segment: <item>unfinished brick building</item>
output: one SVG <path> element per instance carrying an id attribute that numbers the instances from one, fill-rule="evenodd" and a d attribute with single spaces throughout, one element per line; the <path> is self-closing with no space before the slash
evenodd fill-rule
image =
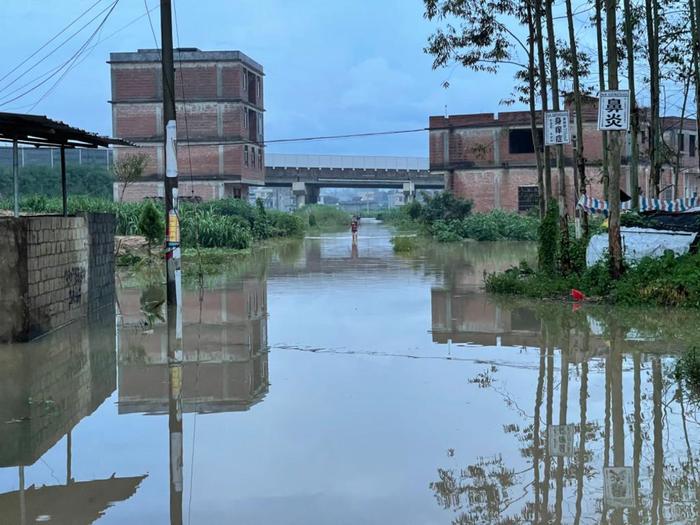
<path id="1" fill-rule="evenodd" d="M 262 185 L 264 180 L 263 67 L 240 51 L 201 51 L 195 48 L 178 48 L 174 53 L 180 195 L 184 197 L 194 196 L 207 200 L 227 197 L 246 198 L 250 185 Z M 136 52 L 118 52 L 110 54 L 113 133 L 140 146 L 140 150 L 151 157 L 142 180 L 128 186 L 124 194 L 124 201 L 142 200 L 147 197 L 162 197 L 164 168 L 161 59 L 159 49 L 140 49 Z M 114 160 L 137 151 L 133 148 L 118 148 Z M 116 200 L 121 194 L 121 185 L 115 182 L 114 194 Z"/>
<path id="2" fill-rule="evenodd" d="M 446 178 L 446 187 L 463 197 L 473 200 L 476 212 L 498 209 L 523 212 L 537 206 L 538 196 L 536 157 L 533 145 L 529 111 L 513 111 L 496 114 L 487 113 L 430 117 L 430 169 L 432 173 L 442 173 Z M 677 197 L 689 197 L 697 194 L 700 181 L 700 173 L 697 166 L 698 145 L 695 119 L 685 119 L 681 128 L 680 119 L 673 117 L 662 118 L 664 142 L 671 153 L 680 152 L 680 164 Z M 602 174 L 603 145 L 601 132 L 597 131 L 597 98 L 588 98 L 583 108 L 583 143 L 587 169 L 587 193 L 598 198 L 603 197 Z M 643 194 L 650 195 L 648 154 L 647 147 L 649 138 L 648 125 L 642 124 L 639 138 L 640 150 L 639 185 Z M 573 144 L 564 147 L 568 204 L 571 209 L 576 199 L 573 177 Z M 662 170 L 660 187 L 662 198 L 671 199 L 673 194 L 673 166 L 666 163 Z M 622 189 L 630 194 L 627 161 L 629 157 L 631 145 L 628 139 L 623 145 Z M 554 196 L 558 191 L 556 168 L 552 167 L 552 183 Z M 543 141 L 541 121 L 538 126 L 540 145 Z M 567 108 L 573 117 L 573 110 L 568 103 Z M 575 125 L 572 120 L 571 128 L 575 135 Z M 554 167 L 554 151 L 552 147 L 552 164 Z"/>

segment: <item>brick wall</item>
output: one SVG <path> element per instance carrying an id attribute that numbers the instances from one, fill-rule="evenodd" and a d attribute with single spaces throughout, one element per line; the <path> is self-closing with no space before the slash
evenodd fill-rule
<path id="1" fill-rule="evenodd" d="M 0 219 L 0 236 L 6 241 L 0 249 L 0 260 L 8 262 L 0 267 L 0 289 L 13 291 L 4 295 L 0 305 L 0 341 L 29 340 L 87 315 L 89 308 L 89 279 L 91 275 L 102 289 L 94 292 L 94 297 L 105 301 L 110 288 L 105 288 L 113 278 L 113 253 L 107 249 L 107 245 L 113 246 L 113 220 L 103 216 L 95 217 L 89 215 L 80 217 L 38 216 Z M 91 258 L 91 247 L 95 250 Z M 91 229 L 95 236 L 91 239 Z"/>
<path id="2" fill-rule="evenodd" d="M 264 169 L 258 155 L 263 138 L 255 133 L 258 117 L 264 110 L 262 69 L 253 61 L 234 52 L 205 52 L 184 52 L 185 60 L 176 60 L 175 84 L 177 112 L 178 160 L 181 175 L 209 179 L 235 181 L 242 185 L 263 183 Z M 161 65 L 154 60 L 155 52 L 143 50 L 136 53 L 114 53 L 110 62 L 112 75 L 113 135 L 132 141 L 142 147 L 141 151 L 152 157 L 144 173 L 145 180 L 158 180 L 164 171 Z M 135 152 L 130 148 L 118 148 L 117 156 Z M 249 150 L 249 164 L 245 165 L 243 152 L 246 145 Z M 139 192 L 131 190 L 129 200 L 137 199 Z M 204 198 L 218 198 L 222 196 L 205 192 Z M 254 165 L 250 158 L 253 148 L 256 156 Z"/>

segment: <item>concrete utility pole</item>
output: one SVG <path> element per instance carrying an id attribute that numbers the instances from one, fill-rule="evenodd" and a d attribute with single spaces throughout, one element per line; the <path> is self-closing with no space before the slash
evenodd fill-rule
<path id="1" fill-rule="evenodd" d="M 175 73 L 174 68 L 172 30 L 171 0 L 161 0 L 162 76 L 163 92 L 164 144 L 165 161 L 164 172 L 164 196 L 166 220 L 166 261 L 167 283 L 167 300 L 168 306 L 177 305 L 181 289 L 175 284 L 179 281 L 180 267 L 180 234 L 178 208 L 178 179 L 176 145 Z"/>
<path id="2" fill-rule="evenodd" d="M 182 374 L 183 351 L 182 346 L 182 299 L 180 234 L 178 204 L 178 183 L 176 137 L 175 76 L 173 52 L 171 0 L 160 0 L 161 24 L 164 136 L 165 169 L 164 174 L 164 195 L 166 222 L 166 249 L 165 253 L 167 281 L 169 394 L 170 517 L 173 525 L 182 525 L 183 470 Z"/>

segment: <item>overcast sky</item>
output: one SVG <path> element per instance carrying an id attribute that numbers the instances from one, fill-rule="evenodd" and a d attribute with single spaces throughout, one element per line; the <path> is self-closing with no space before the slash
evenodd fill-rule
<path id="1" fill-rule="evenodd" d="M 420 128 L 426 126 L 430 114 L 459 113 L 506 111 L 498 102 L 508 96 L 512 88 L 512 70 L 496 75 L 468 72 L 459 67 L 432 71 L 431 57 L 422 52 L 433 26 L 423 18 L 423 0 L 175 0 L 181 46 L 209 50 L 241 50 L 265 66 L 266 139 L 273 139 Z M 65 62 L 84 44 L 114 0 L 3 0 L 0 21 L 0 111 L 20 111 L 44 114 L 99 133 L 111 134 L 109 66 L 106 62 L 110 52 L 155 47 L 143 0 L 120 0 L 102 28 L 70 71 L 55 85 L 60 73 L 18 100 L 9 101 L 43 80 L 43 75 Z M 346 139 L 269 146 L 269 152 L 427 156 L 427 132 L 394 136 Z M 97 5 L 83 18 L 14 73 L 3 80 L 6 74 L 97 1 Z M 93 17 L 96 21 L 11 85 L 7 84 Z M 160 40 L 158 0 L 147 0 L 157 36 Z M 587 23 L 587 13 L 576 18 L 579 29 Z M 449 79 L 451 87 L 444 89 L 442 83 Z"/>

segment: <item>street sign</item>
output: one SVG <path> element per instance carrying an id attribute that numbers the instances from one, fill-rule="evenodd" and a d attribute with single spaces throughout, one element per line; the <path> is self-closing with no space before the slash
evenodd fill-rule
<path id="1" fill-rule="evenodd" d="M 574 455 L 574 437 L 575 427 L 572 423 L 567 425 L 550 425 L 548 428 L 548 445 L 550 455 L 554 457 L 570 457 Z"/>
<path id="2" fill-rule="evenodd" d="M 570 117 L 568 111 L 561 111 L 555 112 L 545 112 L 544 127 L 544 137 L 545 145 L 569 144 L 571 142 L 570 123 Z"/>
<path id="3" fill-rule="evenodd" d="M 634 475 L 632 467 L 604 467 L 604 501 L 609 507 L 616 508 L 631 508 L 636 506 L 636 489 L 634 481 Z"/>
<path id="4" fill-rule="evenodd" d="M 598 123 L 598 130 L 605 131 L 626 131 L 629 129 L 630 113 L 630 94 L 629 90 L 619 90 L 615 91 L 604 91 L 600 92 L 599 100 Z"/>

